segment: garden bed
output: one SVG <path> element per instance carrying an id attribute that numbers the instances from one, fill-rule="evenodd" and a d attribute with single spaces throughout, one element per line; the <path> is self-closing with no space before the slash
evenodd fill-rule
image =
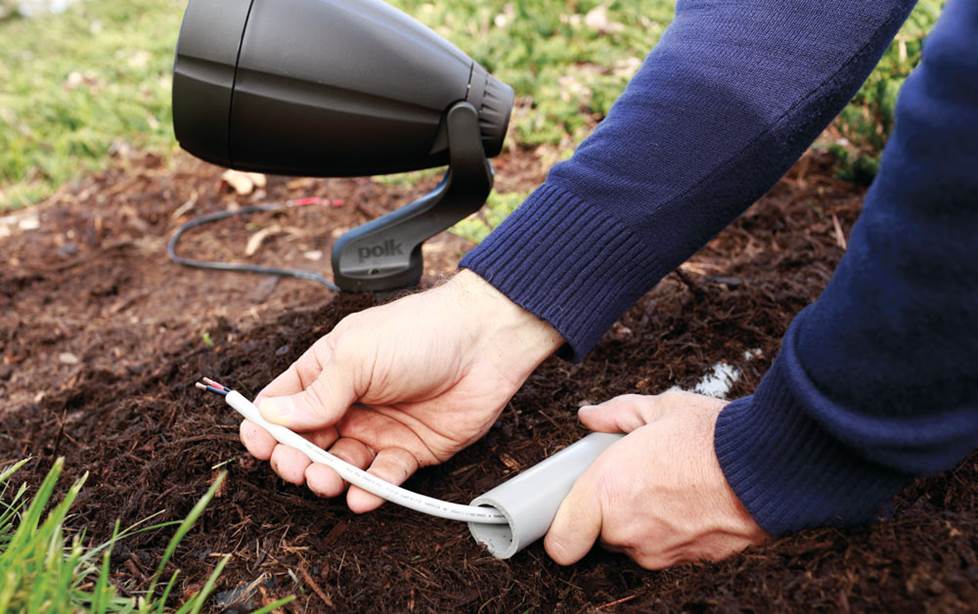
<path id="1" fill-rule="evenodd" d="M 259 229 L 277 226 L 252 260 L 324 269 L 334 231 L 351 227 L 424 189 L 381 186 L 368 180 L 273 180 L 264 195 L 237 199 L 220 186 L 219 170 L 180 155 L 166 165 L 150 155 L 121 155 L 111 169 L 63 189 L 46 204 L 26 212 L 0 242 L 0 394 L 7 407 L 0 419 L 0 462 L 33 456 L 20 476 L 36 485 L 56 456 L 65 456 L 68 476 L 92 472 L 68 525 L 86 528 L 93 539 L 107 538 L 117 517 L 126 526 L 165 508 L 167 518 L 182 518 L 222 468 L 229 472 L 227 483 L 173 559 L 182 572 L 184 594 L 199 588 L 221 555 L 232 554 L 211 607 L 242 611 L 294 592 L 299 597 L 290 610 L 399 611 L 703 610 L 860 609 L 903 611 L 968 609 L 978 602 L 978 456 L 971 457 L 946 477 L 918 481 L 896 500 L 891 518 L 865 530 L 812 530 L 747 552 L 726 562 L 688 565 L 662 572 L 645 572 L 621 556 L 596 550 L 577 566 L 562 569 L 548 560 L 539 543 L 508 561 L 496 561 L 473 542 L 464 526 L 388 506 L 366 516 L 351 515 L 339 501 L 323 500 L 277 479 L 267 466 L 248 457 L 237 441 L 237 418 L 226 406 L 192 388 L 200 375 L 210 375 L 252 395 L 345 315 L 392 297 L 333 296 L 313 284 L 184 270 L 169 264 L 162 253 L 165 239 L 181 219 L 239 201 L 319 196 L 337 204 L 264 215 L 195 232 L 185 248 L 206 256 L 241 259 L 245 244 Z M 781 335 L 794 314 L 818 295 L 844 251 L 845 237 L 858 215 L 861 191 L 828 177 L 824 161 L 809 156 L 741 219 L 624 315 L 589 358 L 579 366 L 551 359 L 532 376 L 485 438 L 441 467 L 425 470 L 407 484 L 412 489 L 463 503 L 584 435 L 573 412 L 579 405 L 630 392 L 656 393 L 675 385 L 691 388 L 721 360 L 742 373 L 729 395 L 749 394 L 775 355 Z M 129 539 L 115 549 L 113 580 L 125 591 L 144 587 L 170 535 L 163 531 Z M 543 178 L 531 154 L 511 152 L 496 165 L 504 188 L 516 192 Z M 444 234 L 432 243 L 424 284 L 431 285 L 450 272 L 468 244 Z M 505 185 L 506 177 L 519 175 L 522 185 Z"/>

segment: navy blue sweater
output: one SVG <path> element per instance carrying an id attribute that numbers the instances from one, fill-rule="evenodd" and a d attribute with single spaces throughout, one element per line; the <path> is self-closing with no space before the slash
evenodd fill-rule
<path id="1" fill-rule="evenodd" d="M 949 469 L 978 445 L 978 1 L 952 0 L 925 46 L 924 60 L 905 85 L 899 99 L 895 130 L 842 262 L 823 295 L 792 322 L 777 359 L 753 396 L 734 401 L 721 412 L 715 431 L 717 456 L 732 487 L 762 527 L 774 536 L 811 526 L 857 524 L 874 518 L 883 504 L 913 476 Z M 553 168 L 545 184 L 461 263 L 561 331 L 575 357 L 583 357 L 622 311 L 698 249 L 772 186 L 857 91 L 913 7 L 912 0 L 679 0 L 675 20 L 605 120 L 568 161 Z"/>

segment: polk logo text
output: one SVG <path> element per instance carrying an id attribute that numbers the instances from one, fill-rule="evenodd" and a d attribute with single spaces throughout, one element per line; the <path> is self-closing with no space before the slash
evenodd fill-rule
<path id="1" fill-rule="evenodd" d="M 361 263 L 367 260 L 398 255 L 403 255 L 402 244 L 393 239 L 389 239 L 380 244 L 368 247 L 358 247 L 358 258 Z"/>

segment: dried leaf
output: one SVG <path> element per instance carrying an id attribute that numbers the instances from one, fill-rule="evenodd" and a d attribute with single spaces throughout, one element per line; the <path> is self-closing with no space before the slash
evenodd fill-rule
<path id="1" fill-rule="evenodd" d="M 238 195 L 248 195 L 255 191 L 256 187 L 263 188 L 266 184 L 266 180 L 265 176 L 259 173 L 255 173 L 243 172 L 230 169 L 222 174 L 221 179 L 233 188 Z"/>
<path id="2" fill-rule="evenodd" d="M 265 174 L 250 172 L 246 173 L 252 181 L 255 186 L 259 188 L 264 188 L 267 184 L 267 180 Z"/>
<path id="3" fill-rule="evenodd" d="M 245 254 L 250 257 L 256 253 L 266 238 L 275 233 L 282 232 L 282 227 L 275 225 L 260 230 L 253 234 L 249 239 L 246 245 Z"/>

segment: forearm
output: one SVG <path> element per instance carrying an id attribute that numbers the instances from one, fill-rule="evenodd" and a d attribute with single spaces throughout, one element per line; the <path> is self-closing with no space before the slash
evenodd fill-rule
<path id="1" fill-rule="evenodd" d="M 797 317 L 784 341 L 780 356 L 753 398 L 739 400 L 723 411 L 716 429 L 717 453 L 730 483 L 765 529 L 776 535 L 809 526 L 861 523 L 868 520 L 911 477 L 948 469 L 978 446 L 978 372 L 974 369 L 978 347 L 978 259 L 975 254 L 978 220 L 978 10 L 970 0 L 953 0 L 926 45 L 922 65 L 906 82 L 898 103 L 895 130 L 844 259 L 822 297 Z"/>
<path id="2" fill-rule="evenodd" d="M 707 0 L 679 2 L 675 20 L 608 116 L 568 162 L 555 166 L 545 184 L 462 263 L 559 330 L 578 358 L 587 352 L 620 313 L 764 193 L 790 166 L 859 88 L 914 4 L 911 0 L 832 1 L 798 0 L 753 0 L 740 2 Z"/>

